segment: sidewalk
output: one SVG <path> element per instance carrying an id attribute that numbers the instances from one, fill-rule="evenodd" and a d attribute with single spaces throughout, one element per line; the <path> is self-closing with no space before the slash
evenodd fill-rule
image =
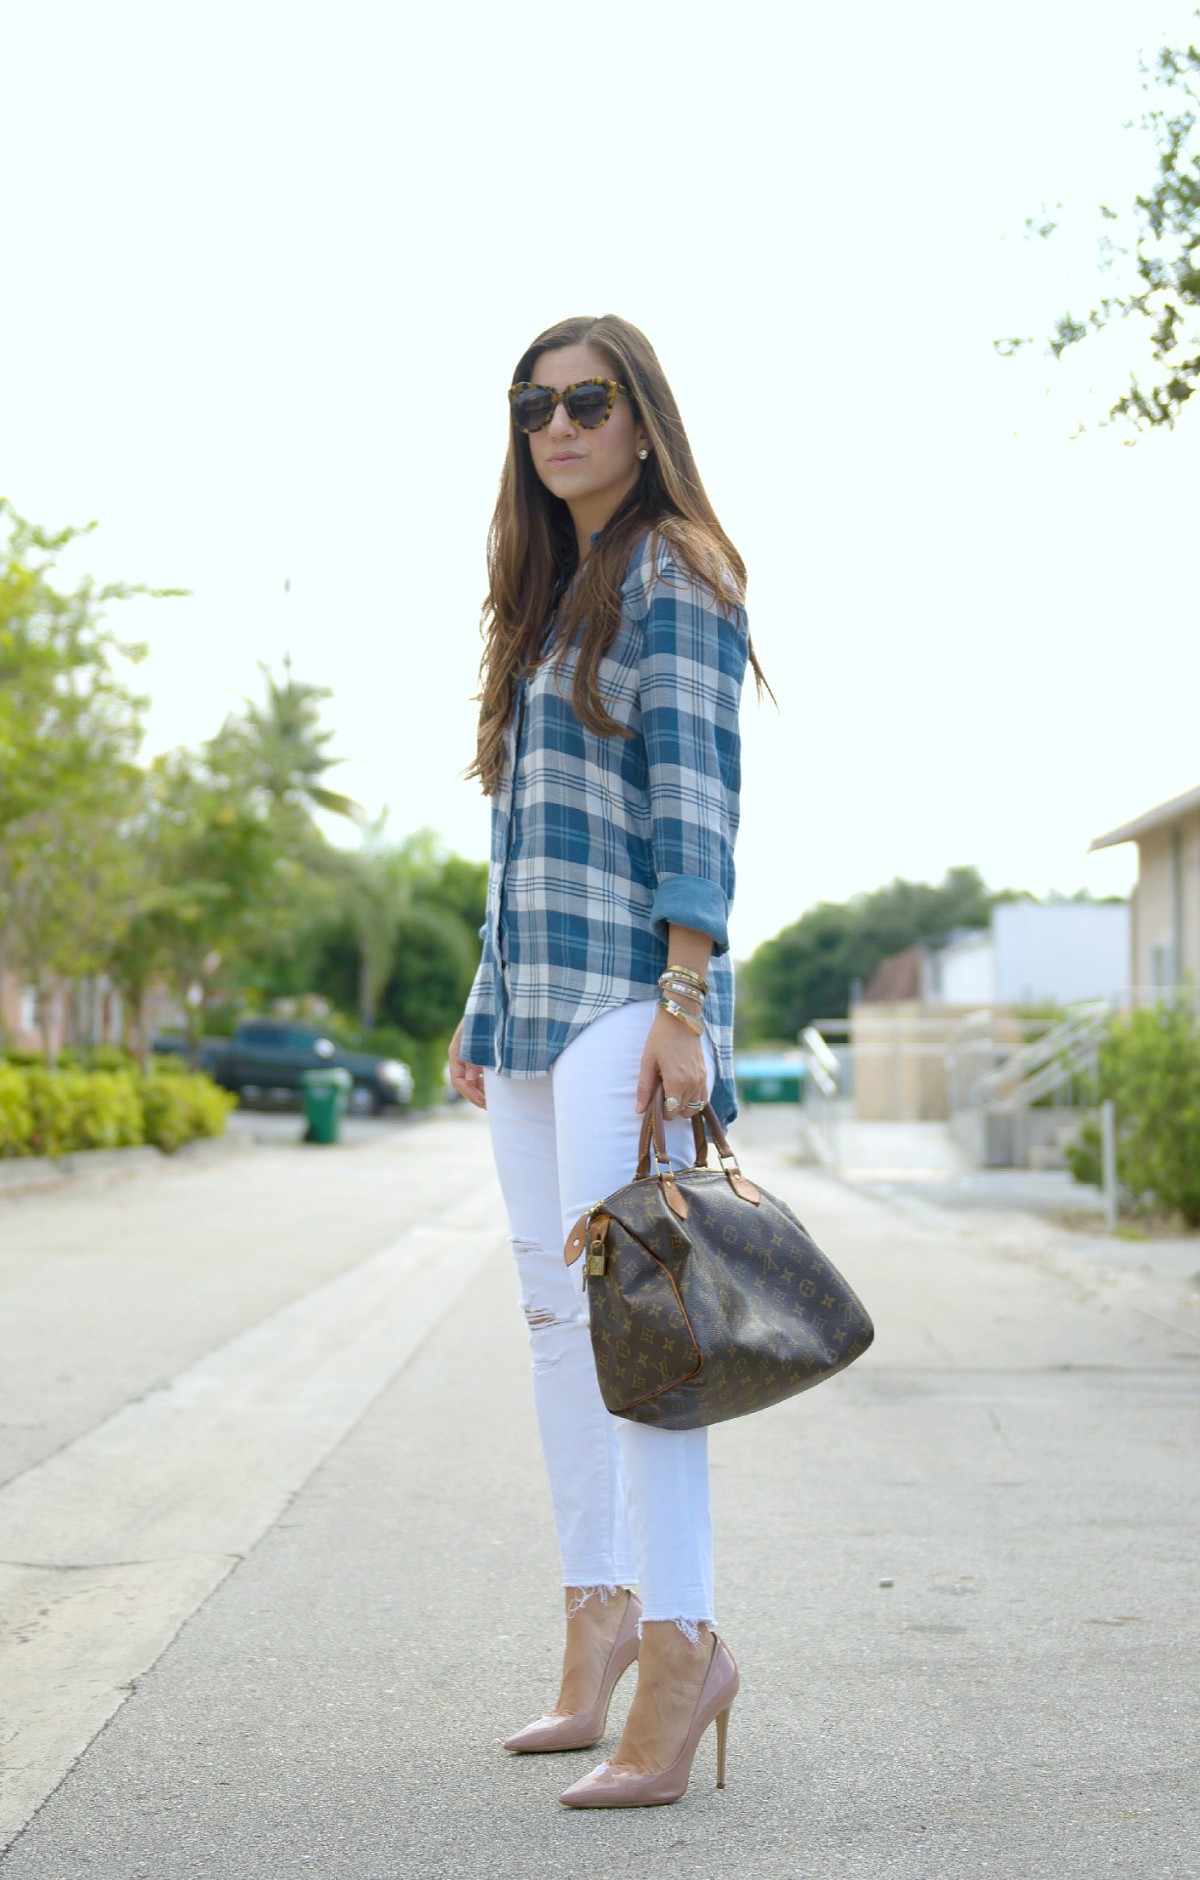
<path id="1" fill-rule="evenodd" d="M 837 1159 L 832 1171 L 838 1179 L 917 1216 L 939 1210 L 947 1224 L 965 1211 L 979 1216 L 976 1227 L 1004 1245 L 1012 1244 L 1014 1217 L 1018 1218 L 1017 1238 L 1023 1243 L 1084 1260 L 1096 1268 L 1140 1273 L 1194 1290 L 1200 1287 L 1200 1233 L 1175 1237 L 1146 1233 L 1127 1222 L 1113 1235 L 1104 1226 L 1104 1198 L 1097 1188 L 1075 1182 L 1067 1171 L 974 1167 L 963 1157 L 944 1122 L 859 1122 L 846 1105 L 838 1115 L 835 1136 Z M 801 1140 L 802 1128 L 794 1106 L 751 1110 L 744 1127 L 766 1146 L 790 1156 Z"/>
<path id="2" fill-rule="evenodd" d="M 460 1114 L 384 1146 L 331 1153 L 266 1149 L 236 1160 L 240 1196 L 223 1195 L 230 1169 L 195 1171 L 183 1186 L 190 1247 L 169 1257 L 176 1301 L 196 1306 L 190 1332 L 172 1319 L 164 1286 L 114 1370 L 65 1417 L 31 1369 L 25 1384 L 59 1434 L 0 1497 L 9 1560 L 32 1510 L 45 1521 L 60 1472 L 118 1422 L 96 1423 L 134 1378 L 191 1376 L 181 1409 L 189 1440 L 219 1428 L 220 1377 L 236 1378 L 253 1468 L 225 1446 L 228 1490 L 215 1511 L 180 1473 L 162 1502 L 127 1496 L 118 1513 L 67 1501 L 61 1578 L 114 1563 L 166 1569 L 211 1557 L 225 1569 L 113 1702 L 115 1709 L 0 1863 L 5 1880 L 250 1880 L 318 1874 L 334 1880 L 556 1876 L 849 1876 L 856 1880 L 1109 1880 L 1199 1873 L 1195 1412 L 1200 1395 L 1200 1315 L 1194 1295 L 1154 1277 L 1045 1261 L 1014 1216 L 1004 1245 L 974 1216 L 917 1215 L 772 1154 L 749 1118 L 743 1158 L 754 1176 L 785 1195 L 866 1298 L 879 1327 L 875 1348 L 845 1376 L 778 1409 L 712 1432 L 721 1623 L 742 1665 L 743 1689 L 731 1717 L 729 1789 L 714 1791 L 711 1733 L 684 1801 L 671 1809 L 576 1815 L 557 1806 L 557 1792 L 603 1753 L 511 1759 L 498 1743 L 553 1695 L 560 1608 L 520 1321 L 479 1119 Z M 24 1201 L 24 1253 L 0 1213 L 8 1297 L 38 1297 L 40 1261 L 70 1268 L 97 1302 L 109 1281 L 131 1299 L 122 1246 L 138 1245 L 143 1274 L 158 1281 L 150 1245 L 174 1219 L 157 1180 L 77 1211 L 73 1244 L 60 1200 Z M 273 1398 L 264 1378 L 330 1322 L 330 1286 L 356 1293 L 359 1329 L 325 1354 L 338 1372 L 314 1398 L 307 1359 Z M 395 1336 L 383 1292 L 421 1271 L 426 1328 Z M 161 1454 L 162 1422 L 132 1430 L 125 1459 L 152 1474 Z M 298 1245 L 290 1277 L 279 1238 L 259 1252 L 272 1199 Z M 66 1295 L 73 1365 L 88 1368 L 87 1340 Z M 397 1235 L 423 1234 L 420 1267 L 399 1263 Z M 296 1403 L 325 1419 L 297 1453 Z M 206 1218 L 221 1220 L 235 1245 L 204 1253 Z M 237 1311 L 217 1309 L 239 1259 L 243 1270 Z M 287 1448 L 292 1488 L 261 1485 Z M 69 1712 L 81 1696 L 70 1677 L 46 1699 Z M 633 1680 L 625 1679 L 610 1719 L 612 1742 Z"/>

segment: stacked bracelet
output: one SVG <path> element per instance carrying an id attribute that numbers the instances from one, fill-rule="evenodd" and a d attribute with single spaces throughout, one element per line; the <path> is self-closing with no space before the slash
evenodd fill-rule
<path id="1" fill-rule="evenodd" d="M 680 979 L 688 983 L 695 988 L 701 997 L 706 996 L 708 991 L 708 982 L 703 976 L 692 969 L 674 964 L 668 964 L 664 977 L 668 976 Z"/>
<path id="2" fill-rule="evenodd" d="M 658 1003 L 661 1009 L 682 1022 L 696 1035 L 702 1035 L 704 1027 L 699 1018 L 689 1013 L 680 1005 L 669 997 L 661 996 Z"/>
<path id="3" fill-rule="evenodd" d="M 707 980 L 700 974 L 684 966 L 669 964 L 658 980 L 660 1008 L 686 1025 L 695 1035 L 702 1035 L 704 1028 L 700 1015 L 700 1009 L 708 992 Z M 677 1002 L 680 998 L 687 1001 L 687 1007 Z"/>
<path id="4" fill-rule="evenodd" d="M 707 983 L 701 976 L 683 968 L 669 966 L 658 978 L 659 993 L 666 997 L 681 998 L 698 1006 L 702 1004 L 708 992 Z"/>
<path id="5" fill-rule="evenodd" d="M 658 981 L 660 993 L 670 997 L 682 998 L 699 1006 L 705 996 L 687 982 L 674 979 L 665 973 Z"/>

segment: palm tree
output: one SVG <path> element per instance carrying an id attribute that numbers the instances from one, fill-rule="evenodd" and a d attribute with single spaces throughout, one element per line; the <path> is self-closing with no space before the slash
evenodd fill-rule
<path id="1" fill-rule="evenodd" d="M 322 780 L 326 772 L 342 760 L 327 756 L 324 748 L 335 734 L 320 727 L 320 702 L 332 696 L 330 688 L 298 682 L 293 677 L 290 656 L 284 656 L 284 680 L 278 681 L 267 666 L 259 664 L 268 688 L 265 707 L 245 698 L 243 716 L 229 719 L 215 742 L 239 763 L 243 778 L 263 795 L 271 808 L 302 820 L 311 827 L 312 811 L 320 810 L 361 822 L 364 812 L 354 800 L 327 787 Z"/>

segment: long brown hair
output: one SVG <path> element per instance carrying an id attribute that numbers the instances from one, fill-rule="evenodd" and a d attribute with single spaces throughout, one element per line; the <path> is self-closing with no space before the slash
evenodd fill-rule
<path id="1" fill-rule="evenodd" d="M 560 663 L 578 634 L 579 646 L 571 702 L 582 723 L 597 736 L 628 735 L 607 712 L 598 681 L 598 665 L 620 629 L 622 586 L 636 541 L 649 531 L 668 545 L 674 557 L 725 611 L 744 598 L 746 573 L 743 561 L 717 519 L 702 484 L 674 397 L 651 345 L 636 327 L 612 314 L 563 320 L 533 339 L 514 369 L 513 382 L 529 380 L 538 355 L 571 346 L 590 344 L 604 355 L 614 376 L 629 392 L 634 414 L 652 447 L 634 488 L 608 522 L 587 556 L 580 579 L 567 591 L 578 560 L 576 535 L 567 504 L 548 490 L 537 475 L 526 437 L 510 422 L 509 444 L 488 539 L 489 589 L 481 618 L 484 636 L 477 755 L 467 775 L 479 777 L 486 795 L 497 789 L 504 760 L 503 737 L 518 676 L 543 653 L 543 640 L 553 609 L 562 601 L 549 650 Z M 751 645 L 749 655 L 760 693 L 767 685 Z"/>

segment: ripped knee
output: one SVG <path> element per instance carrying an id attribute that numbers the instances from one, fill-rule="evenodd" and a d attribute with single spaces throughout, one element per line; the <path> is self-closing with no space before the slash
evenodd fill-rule
<path id="1" fill-rule="evenodd" d="M 568 1331 L 586 1325 L 586 1314 L 582 1308 L 582 1300 L 577 1302 L 569 1297 L 559 1298 L 562 1289 L 546 1283 L 546 1251 L 538 1241 L 511 1236 L 511 1243 L 519 1269 L 523 1268 L 522 1277 L 522 1308 L 530 1334 L 550 1334 L 557 1330 Z M 556 1303 L 546 1303 L 547 1294 Z M 536 1341 L 544 1347 L 544 1336 Z"/>
<path id="2" fill-rule="evenodd" d="M 568 1311 L 557 1311 L 552 1307 L 526 1300 L 521 1304 L 530 1331 L 545 1331 L 557 1328 L 568 1329 L 587 1325 L 586 1317 L 580 1309 L 574 1305 Z"/>

